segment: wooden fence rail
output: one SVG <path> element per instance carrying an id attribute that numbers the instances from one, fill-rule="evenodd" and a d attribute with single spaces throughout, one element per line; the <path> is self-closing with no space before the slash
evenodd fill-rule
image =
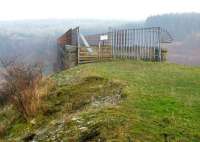
<path id="1" fill-rule="evenodd" d="M 93 47 L 89 48 L 93 51 L 91 52 L 93 53 L 89 52 L 88 48 L 84 47 L 80 47 L 79 50 L 79 57 L 78 61 L 79 59 L 79 64 L 90 63 L 99 61 L 108 60 L 112 59 L 112 49 L 110 45 L 110 47 L 108 46 L 106 47 Z"/>

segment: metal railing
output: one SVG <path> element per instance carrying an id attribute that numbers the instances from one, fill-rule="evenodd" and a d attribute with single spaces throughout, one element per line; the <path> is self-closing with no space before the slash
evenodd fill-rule
<path id="1" fill-rule="evenodd" d="M 159 27 L 154 27 L 152 28 L 147 28 L 127 29 L 112 29 L 109 33 L 111 38 L 110 38 L 112 46 L 112 54 L 114 58 L 127 58 L 134 59 L 153 60 L 161 60 L 161 45 L 160 47 L 161 41 L 161 28 Z"/>

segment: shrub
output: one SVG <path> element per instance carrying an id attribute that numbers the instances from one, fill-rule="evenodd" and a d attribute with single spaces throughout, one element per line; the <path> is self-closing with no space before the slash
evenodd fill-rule
<path id="1" fill-rule="evenodd" d="M 3 107 L 6 103 L 8 100 L 8 98 L 6 96 L 2 95 L 1 91 L 0 93 L 0 107 Z M 1 87 L 0 89 L 1 90 Z"/>
<path id="2" fill-rule="evenodd" d="M 29 65 L 24 63 L 17 63 L 14 61 L 1 60 L 1 64 L 3 65 L 5 71 L 2 74 L 4 81 L 2 85 L 1 90 L 0 92 L 2 97 L 7 98 L 8 98 L 9 103 L 11 103 L 21 115 L 24 119 L 28 120 L 30 118 L 35 116 L 39 110 L 41 98 L 39 90 L 40 88 L 40 81 L 41 83 L 43 77 L 42 74 L 42 68 L 40 64 Z"/>
<path id="3" fill-rule="evenodd" d="M 4 136 L 6 131 L 6 127 L 4 125 L 0 125 L 0 138 Z"/>

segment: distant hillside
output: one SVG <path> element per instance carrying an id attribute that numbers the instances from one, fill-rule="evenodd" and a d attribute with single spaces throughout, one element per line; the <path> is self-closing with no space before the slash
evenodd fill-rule
<path id="1" fill-rule="evenodd" d="M 174 39 L 173 43 L 169 45 L 168 50 L 169 48 L 169 54 L 168 58 L 170 62 L 192 65 L 200 65 L 200 57 L 198 53 L 200 52 L 200 13 L 187 13 L 183 14 L 167 14 L 154 16 L 147 18 L 144 25 L 148 27 L 157 26 L 167 29 Z"/>
<path id="2" fill-rule="evenodd" d="M 175 39 L 176 40 L 182 40 L 194 33 L 196 33 L 200 32 L 200 13 L 189 13 L 185 14 L 169 14 L 154 16 L 147 18 L 147 20 L 145 22 L 145 26 L 159 26 L 164 28 L 168 30 L 172 35 Z"/>

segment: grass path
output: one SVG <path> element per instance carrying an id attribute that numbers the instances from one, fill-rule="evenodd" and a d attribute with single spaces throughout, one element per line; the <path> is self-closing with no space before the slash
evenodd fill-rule
<path id="1" fill-rule="evenodd" d="M 157 63 L 129 61 L 119 61 L 82 65 L 66 72 L 75 72 L 81 76 L 88 75 L 100 75 L 106 78 L 113 79 L 117 79 L 127 83 L 128 98 L 121 104 L 117 111 L 121 113 L 126 120 L 126 123 L 121 131 L 128 137 L 131 139 L 139 141 L 185 141 L 192 142 L 190 141 L 199 142 L 200 140 L 200 68 L 190 67 L 165 63 Z"/>

